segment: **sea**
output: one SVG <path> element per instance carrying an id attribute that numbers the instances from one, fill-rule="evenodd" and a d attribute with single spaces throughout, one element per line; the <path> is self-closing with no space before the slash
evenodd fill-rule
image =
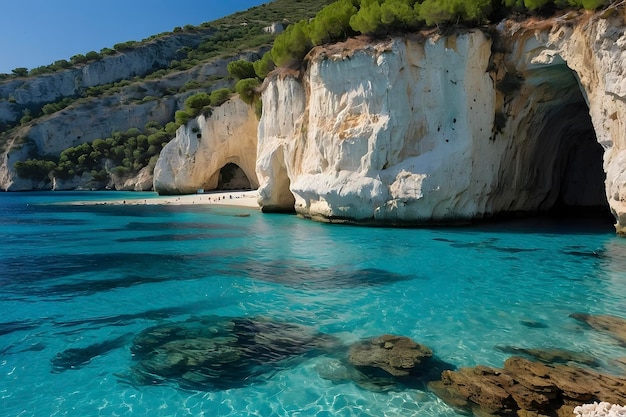
<path id="1" fill-rule="evenodd" d="M 511 220 L 456 227 L 420 228 L 363 227 L 320 223 L 285 214 L 264 214 L 253 208 L 201 205 L 104 204 L 117 199 L 147 201 L 157 194 L 113 192 L 32 192 L 0 194 L 0 416 L 392 416 L 449 417 L 465 415 L 442 401 L 427 388 L 433 374 L 400 383 L 372 385 L 357 379 L 348 359 L 351 346 L 384 335 L 404 336 L 431 349 L 440 370 L 483 365 L 502 368 L 504 361 L 519 349 L 562 349 L 593 358 L 596 371 L 617 374 L 626 351 L 610 334 L 591 329 L 570 316 L 574 313 L 605 314 L 626 317 L 626 239 L 617 237 L 611 221 L 604 218 L 543 218 Z"/>

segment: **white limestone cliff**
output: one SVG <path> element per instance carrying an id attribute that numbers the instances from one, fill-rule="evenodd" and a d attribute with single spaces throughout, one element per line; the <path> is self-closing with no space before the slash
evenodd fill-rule
<path id="1" fill-rule="evenodd" d="M 475 219 L 510 212 L 546 211 L 564 205 L 588 207 L 609 203 L 618 221 L 618 232 L 626 225 L 626 127 L 626 105 L 624 9 L 608 14 L 574 13 L 549 21 L 504 22 L 489 36 L 477 29 L 446 37 L 410 37 L 357 45 L 358 40 L 314 50 L 308 57 L 308 69 L 299 76 L 274 76 L 263 93 L 263 115 L 260 119 L 257 170 L 260 179 L 259 204 L 266 211 L 294 209 L 303 216 L 328 221 L 347 221 L 393 224 L 445 223 Z"/>
<path id="2" fill-rule="evenodd" d="M 251 188 L 258 188 L 258 182 L 255 172 L 257 140 L 257 121 L 254 109 L 243 102 L 238 97 L 234 97 L 212 111 L 211 115 L 206 117 L 202 115 L 178 129 L 175 138 L 164 147 L 154 169 L 153 189 L 161 194 L 185 194 L 194 193 L 199 189 L 212 190 L 218 188 L 221 170 L 228 164 L 234 164 L 242 170 Z"/>

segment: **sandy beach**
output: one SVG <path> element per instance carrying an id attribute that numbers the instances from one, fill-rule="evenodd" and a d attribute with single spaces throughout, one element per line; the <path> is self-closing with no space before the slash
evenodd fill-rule
<path id="1" fill-rule="evenodd" d="M 250 191 L 240 191 L 210 192 L 195 194 L 183 195 L 161 196 L 146 199 L 144 198 L 128 198 L 116 200 L 88 201 L 78 201 L 72 204 L 81 205 L 172 205 L 191 205 L 195 204 L 210 205 L 222 205 L 243 207 L 258 208 L 257 198 L 258 194 L 256 190 Z"/>

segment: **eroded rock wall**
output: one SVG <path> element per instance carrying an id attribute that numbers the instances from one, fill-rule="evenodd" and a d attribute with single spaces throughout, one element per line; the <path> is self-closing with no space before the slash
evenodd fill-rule
<path id="1" fill-rule="evenodd" d="M 494 86 L 488 72 L 491 43 L 481 31 L 475 31 L 453 38 L 401 39 L 375 44 L 347 53 L 341 50 L 314 57 L 302 83 L 294 79 L 277 81 L 283 88 L 269 87 L 263 97 L 264 112 L 259 131 L 259 171 L 267 170 L 268 153 L 277 153 L 270 147 L 264 148 L 263 132 L 277 130 L 283 134 L 284 172 L 288 177 L 297 213 L 314 218 L 391 222 L 423 222 L 452 220 L 462 217 L 472 217 L 482 210 L 485 199 L 468 190 L 483 193 L 475 186 L 496 181 L 499 159 L 493 152 L 486 152 L 483 148 L 490 145 L 496 104 Z M 272 127 L 290 109 L 298 110 L 293 129 Z M 296 102 L 305 104 L 292 106 L 289 100 L 281 99 L 274 91 L 290 90 L 283 97 L 296 96 Z M 274 186 L 262 182 L 260 191 L 261 199 L 265 196 L 265 188 Z"/>
<path id="2" fill-rule="evenodd" d="M 385 223 L 445 223 L 475 219 L 507 212 L 547 211 L 567 205 L 589 207 L 609 204 L 618 220 L 618 230 L 625 225 L 626 175 L 625 139 L 626 102 L 623 67 L 626 40 L 623 9 L 610 14 L 574 13 L 547 21 L 503 22 L 490 35 L 477 30 L 446 37 L 409 37 L 359 45 L 354 40 L 310 53 L 307 71 L 297 77 L 283 74 L 270 81 L 263 95 L 264 112 L 260 122 L 257 170 L 260 179 L 259 204 L 266 210 L 294 208 L 300 215 L 322 220 Z"/>
<path id="3" fill-rule="evenodd" d="M 165 146 L 160 155 L 154 170 L 153 189 L 161 194 L 185 194 L 194 193 L 199 189 L 212 190 L 217 188 L 221 168 L 230 163 L 237 165 L 245 174 L 253 188 L 258 187 L 258 180 L 255 172 L 258 122 L 253 108 L 241 101 L 237 96 L 214 109 L 210 116 L 200 116 L 178 129 L 176 137 Z"/>

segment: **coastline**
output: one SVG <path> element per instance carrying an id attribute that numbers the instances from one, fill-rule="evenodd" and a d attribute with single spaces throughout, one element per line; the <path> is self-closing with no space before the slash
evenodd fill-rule
<path id="1" fill-rule="evenodd" d="M 247 191 L 234 191 L 212 192 L 181 195 L 161 196 L 150 198 L 130 198 L 111 200 L 77 201 L 69 203 L 75 205 L 198 205 L 219 205 L 243 207 L 254 208 L 259 208 L 257 200 L 258 194 L 257 190 L 249 190 Z"/>

